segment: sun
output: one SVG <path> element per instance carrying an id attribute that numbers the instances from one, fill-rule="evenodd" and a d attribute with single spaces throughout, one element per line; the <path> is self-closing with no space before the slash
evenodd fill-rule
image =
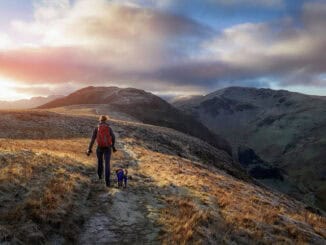
<path id="1" fill-rule="evenodd" d="M 17 83 L 8 79 L 0 77 L 0 100 L 12 101 L 15 100 L 24 99 L 28 97 L 26 94 L 18 92 L 17 91 L 16 89 L 18 88 Z"/>

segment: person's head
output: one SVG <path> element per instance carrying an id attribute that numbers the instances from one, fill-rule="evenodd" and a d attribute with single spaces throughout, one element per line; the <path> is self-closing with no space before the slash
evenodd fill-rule
<path id="1" fill-rule="evenodd" d="M 108 120 L 108 116 L 102 115 L 99 117 L 99 122 L 106 122 Z"/>

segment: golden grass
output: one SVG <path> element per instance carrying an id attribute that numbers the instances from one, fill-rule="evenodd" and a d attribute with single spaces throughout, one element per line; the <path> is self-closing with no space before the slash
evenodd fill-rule
<path id="1" fill-rule="evenodd" d="M 38 224 L 43 224 L 39 228 L 45 234 L 51 230 L 59 229 L 65 222 L 64 217 L 71 212 L 74 206 L 87 192 L 85 192 L 90 184 L 89 174 L 91 160 L 86 158 L 83 153 L 82 147 L 85 147 L 85 140 L 81 139 L 75 140 L 12 140 L 0 139 L 0 191 L 2 194 L 1 198 L 6 201 L 6 204 L 0 208 L 0 224 L 8 229 L 18 239 L 24 239 L 30 234 L 25 234 L 22 230 L 26 223 L 32 222 Z"/>
<path id="2" fill-rule="evenodd" d="M 162 197 L 166 202 L 166 207 L 162 209 L 159 221 L 164 227 L 166 234 L 162 234 L 162 242 L 166 244 L 191 244 L 219 241 L 225 243 L 236 241 L 243 244 L 253 240 L 269 244 L 277 242 L 285 244 L 298 243 L 310 243 L 315 235 L 325 238 L 326 219 L 305 210 L 303 205 L 279 193 L 275 193 L 239 180 L 230 176 L 219 170 L 207 167 L 180 157 L 154 152 L 126 139 L 125 143 L 140 163 L 137 170 L 146 176 L 151 176 L 157 188 L 167 190 L 174 189 L 163 193 Z M 88 138 L 52 140 L 16 140 L 0 139 L 0 192 L 8 195 L 9 205 L 0 208 L 0 224 L 13 232 L 29 220 L 43 225 L 39 229 L 47 230 L 51 227 L 60 227 L 66 214 L 71 212 L 81 193 L 85 193 L 85 187 L 90 183 L 89 172 L 94 170 L 95 153 L 90 159 L 84 154 L 89 142 Z M 117 163 L 125 158 L 124 153 L 120 151 L 113 156 Z"/>
<path id="3" fill-rule="evenodd" d="M 191 199 L 184 199 L 173 197 L 171 197 L 166 199 L 168 207 L 162 210 L 160 222 L 165 225 L 167 233 L 162 237 L 164 244 L 186 244 L 190 243 L 195 244 L 200 244 L 202 236 L 199 236 L 201 232 L 200 227 L 201 224 L 209 219 L 209 213 L 206 211 L 198 210 L 198 209 Z"/>
<path id="4" fill-rule="evenodd" d="M 69 157 L 78 160 L 84 164 L 88 164 L 89 158 L 85 155 L 89 142 L 89 138 L 74 138 L 72 139 L 55 139 L 33 140 L 27 140 L 5 139 L 0 139 L 0 148 L 4 151 L 12 152 L 16 151 L 25 150 L 33 151 L 39 153 L 46 153 L 60 157 Z"/>
<path id="5" fill-rule="evenodd" d="M 207 210 L 209 210 L 212 219 L 217 219 L 220 213 L 225 221 L 225 227 L 232 227 L 233 232 L 243 233 L 251 239 L 257 239 L 266 243 L 276 242 L 287 243 L 290 241 L 295 241 L 299 243 L 307 243 L 313 241 L 314 233 L 326 239 L 326 219 L 322 217 L 305 210 L 303 204 L 295 201 L 279 193 L 274 193 L 268 190 L 243 182 L 228 175 L 218 170 L 195 164 L 185 159 L 178 157 L 165 155 L 145 149 L 140 146 L 132 145 L 132 149 L 140 160 L 141 171 L 150 176 L 156 181 L 157 185 L 163 187 L 171 184 L 183 190 L 188 189 L 188 196 L 184 196 L 184 191 L 178 195 L 181 199 L 191 206 L 195 199 L 199 205 L 188 210 L 184 204 L 180 203 L 181 210 L 177 211 L 163 212 L 161 220 L 165 220 L 165 225 L 171 236 L 182 243 L 186 242 L 194 236 L 198 235 L 198 225 L 205 223 Z M 175 210 L 177 200 L 171 202 L 168 198 L 169 205 L 167 209 Z M 190 197 L 192 202 L 188 202 Z M 209 207 L 208 209 L 199 207 Z M 175 234 L 176 229 L 179 233 Z"/>

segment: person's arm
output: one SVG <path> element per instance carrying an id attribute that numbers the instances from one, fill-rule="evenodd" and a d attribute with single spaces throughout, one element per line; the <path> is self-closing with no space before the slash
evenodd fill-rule
<path id="1" fill-rule="evenodd" d="M 110 128 L 110 133 L 112 140 L 112 147 L 113 151 L 116 151 L 115 146 L 115 135 L 111 127 Z"/>
<path id="2" fill-rule="evenodd" d="M 112 147 L 115 147 L 115 135 L 111 127 L 110 128 L 110 133 L 112 140 Z"/>
<path id="3" fill-rule="evenodd" d="M 97 136 L 97 132 L 98 130 L 96 127 L 93 131 L 92 138 L 91 136 L 91 141 L 88 148 L 88 152 L 92 152 L 92 149 Z"/>

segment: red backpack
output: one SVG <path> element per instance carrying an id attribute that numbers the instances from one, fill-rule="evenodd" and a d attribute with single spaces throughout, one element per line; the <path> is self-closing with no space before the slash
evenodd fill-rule
<path id="1" fill-rule="evenodd" d="M 109 125 L 105 124 L 99 124 L 97 134 L 97 143 L 99 147 L 110 147 L 112 144 L 112 137 L 111 137 Z"/>

